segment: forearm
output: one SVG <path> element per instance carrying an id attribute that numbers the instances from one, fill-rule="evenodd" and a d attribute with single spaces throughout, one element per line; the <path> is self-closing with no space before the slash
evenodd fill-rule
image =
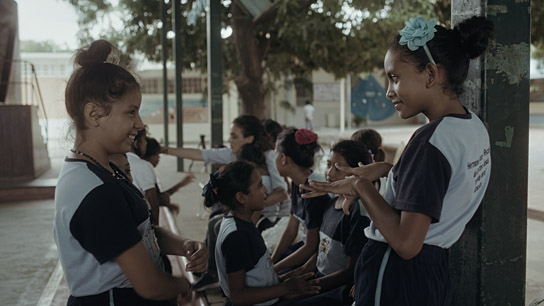
<path id="1" fill-rule="evenodd" d="M 346 284 L 353 283 L 353 273 L 354 271 L 353 267 L 347 267 L 345 268 L 325 276 L 319 278 L 319 283 L 321 287 L 322 292 L 330 290 Z"/>
<path id="2" fill-rule="evenodd" d="M 136 292 L 141 296 L 147 299 L 158 300 L 168 300 L 175 297 L 179 294 L 188 294 L 191 287 L 187 279 L 174 277 L 159 269 L 153 264 L 144 244 L 141 240 L 140 242 L 122 253 L 115 260 L 129 280 Z"/>
<path id="3" fill-rule="evenodd" d="M 282 252 L 288 247 L 292 244 L 298 233 L 299 222 L 291 215 L 289 218 L 287 226 L 282 235 L 272 255 L 272 260 L 275 264 L 275 262 L 279 261 Z"/>
<path id="4" fill-rule="evenodd" d="M 184 256 L 187 254 L 187 250 L 185 250 L 184 246 L 187 239 L 173 233 L 159 226 L 155 226 L 155 233 L 157 237 L 158 243 L 162 253 L 165 254 Z"/>
<path id="5" fill-rule="evenodd" d="M 162 153 L 175 156 L 181 158 L 199 161 L 203 161 L 202 151 L 200 149 L 186 148 L 178 148 L 168 147 L 164 149 Z"/>
<path id="6" fill-rule="evenodd" d="M 173 194 L 178 191 L 178 190 L 184 186 L 184 185 L 181 181 L 170 188 L 164 192 L 171 196 Z"/>
<path id="7" fill-rule="evenodd" d="M 266 207 L 274 205 L 287 199 L 288 197 L 287 192 L 284 190 L 280 188 L 276 188 L 274 191 L 267 196 L 264 202 Z"/>
<path id="8" fill-rule="evenodd" d="M 312 255 L 316 253 L 317 249 L 317 245 L 313 246 L 306 243 L 298 249 L 293 253 L 276 264 L 275 263 L 274 268 L 277 272 L 290 267 L 295 267 L 299 266 L 307 261 Z"/>
<path id="9" fill-rule="evenodd" d="M 356 190 L 372 221 L 384 237 L 399 256 L 405 259 L 409 259 L 418 254 L 421 248 L 429 226 L 431 221 L 430 217 L 419 213 L 403 212 L 399 214 L 387 203 L 374 187 L 371 182 L 365 179 L 358 179 L 356 185 Z"/>

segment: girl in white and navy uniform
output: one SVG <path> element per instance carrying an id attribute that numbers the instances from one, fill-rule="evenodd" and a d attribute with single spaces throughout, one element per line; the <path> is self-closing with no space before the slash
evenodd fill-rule
<path id="1" fill-rule="evenodd" d="M 154 227 L 142 195 L 120 170 L 109 162 L 109 156 L 130 151 L 136 133 L 144 127 L 138 112 L 141 102 L 140 86 L 132 74 L 120 66 L 107 62 L 114 48 L 108 41 L 94 41 L 89 48 L 79 50 L 75 58 L 76 68 L 69 80 L 66 89 L 66 109 L 73 120 L 76 136 L 72 154 L 65 159 L 60 172 L 55 194 L 55 215 L 54 234 L 65 278 L 70 290 L 70 296 L 67 304 L 71 306 L 87 305 L 98 306 L 121 305 L 149 306 L 154 305 L 169 305 L 169 300 L 181 295 L 187 297 L 190 293 L 190 284 L 186 278 L 173 277 L 164 272 L 159 250 L 172 254 L 187 256 L 189 260 L 188 269 L 197 272 L 205 270 L 207 250 L 203 244 L 178 237 L 158 227 Z"/>
<path id="2" fill-rule="evenodd" d="M 324 181 L 323 177 L 312 170 L 314 163 L 314 155 L 321 148 L 317 142 L 318 136 L 313 131 L 304 129 L 289 129 L 279 135 L 276 144 L 276 167 L 281 175 L 290 178 L 292 182 L 291 191 L 291 211 L 288 223 L 272 256 L 276 271 L 284 273 L 305 263 L 317 252 L 319 241 L 319 231 L 323 218 L 323 214 L 330 198 L 326 195 L 310 199 L 301 198 L 303 191 L 299 190 L 299 185 L 308 184 L 308 180 Z M 303 228 L 303 236 L 301 242 L 294 244 L 300 224 Z"/>
<path id="3" fill-rule="evenodd" d="M 450 297 L 450 284 L 448 272 L 448 249 L 458 240 L 467 224 L 476 211 L 483 197 L 489 181 L 491 166 L 489 137 L 484 125 L 478 117 L 461 104 L 458 97 L 462 92 L 462 84 L 466 77 L 470 60 L 485 52 L 493 27 L 493 23 L 484 17 L 472 17 L 463 21 L 452 30 L 436 25 L 436 19 L 427 21 L 419 17 L 406 22 L 406 26 L 391 42 L 384 61 L 385 71 L 389 79 L 387 97 L 392 100 L 401 118 L 407 119 L 423 112 L 430 122 L 417 130 L 412 136 L 395 167 L 389 173 L 390 165 L 378 163 L 352 170 L 356 177 L 331 184 L 315 183 L 313 189 L 359 196 L 372 219 L 371 225 L 364 231 L 369 240 L 359 258 L 355 273 L 355 305 L 448 305 Z M 384 200 L 377 192 L 371 182 L 389 172 Z"/>
<path id="4" fill-rule="evenodd" d="M 343 201 L 359 202 L 359 200 L 347 199 L 342 195 L 333 195 L 323 216 L 323 221 L 320 228 L 320 243 L 318 253 L 313 261 L 306 264 L 311 264 L 310 271 L 317 271 L 316 276 L 322 289 L 321 294 L 298 301 L 296 305 L 351 305 L 353 301 L 349 294 L 353 284 L 353 274 L 356 262 L 363 247 L 368 239 L 362 234 L 364 230 L 370 223 L 368 213 L 356 203 L 349 207 L 349 215 L 343 213 L 342 207 Z M 335 165 L 347 167 L 357 167 L 358 163 L 371 164 L 371 155 L 369 151 L 362 143 L 351 140 L 345 140 L 337 143 L 331 149 L 331 154 L 327 161 L 327 182 L 333 182 L 346 178 L 346 173 L 337 169 Z"/>
<path id="5" fill-rule="evenodd" d="M 252 220 L 252 216 L 255 212 L 263 209 L 267 190 L 262 183 L 261 176 L 253 164 L 243 161 L 238 161 L 227 165 L 222 171 L 211 175 L 209 183 L 204 187 L 203 194 L 207 203 L 220 203 L 226 206 L 230 211 L 222 220 L 217 240 L 215 251 L 217 270 L 221 287 L 227 298 L 225 305 L 243 304 L 264 305 L 273 305 L 279 302 L 281 297 L 291 294 L 309 294 L 316 293 L 319 288 L 314 286 L 315 280 L 308 280 L 312 274 L 303 275 L 281 282 L 273 268 L 269 252 L 266 247 L 263 239 Z"/>

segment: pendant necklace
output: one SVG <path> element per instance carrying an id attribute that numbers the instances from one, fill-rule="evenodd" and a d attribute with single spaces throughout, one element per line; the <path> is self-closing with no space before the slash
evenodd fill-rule
<path id="1" fill-rule="evenodd" d="M 89 159 L 97 166 L 101 169 L 107 172 L 113 176 L 114 177 L 116 177 L 116 174 L 105 167 L 96 160 L 91 156 L 88 154 L 75 149 L 71 149 L 70 151 L 74 153 L 85 157 Z"/>

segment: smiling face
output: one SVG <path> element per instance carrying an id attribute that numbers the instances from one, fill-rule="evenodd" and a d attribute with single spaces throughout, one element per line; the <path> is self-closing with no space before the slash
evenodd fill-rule
<path id="1" fill-rule="evenodd" d="M 243 131 L 238 125 L 234 124 L 231 127 L 230 137 L 229 138 L 229 142 L 231 149 L 231 151 L 235 154 L 238 152 L 243 145 L 248 143 L 252 143 L 254 136 L 244 137 Z"/>
<path id="2" fill-rule="evenodd" d="M 345 178 L 347 174 L 344 172 L 340 170 L 335 167 L 335 163 L 341 165 L 339 166 L 350 167 L 350 166 L 346 161 L 344 157 L 339 153 L 335 152 L 333 152 L 330 157 L 327 161 L 327 168 L 326 177 L 328 182 L 334 182 Z"/>
<path id="3" fill-rule="evenodd" d="M 401 60 L 400 53 L 391 49 L 387 51 L 384 61 L 384 69 L 389 81 L 387 92 L 387 98 L 391 100 L 395 106 L 395 109 L 399 112 L 399 116 L 404 119 L 410 118 L 422 112 L 426 114 L 431 106 L 428 96 L 428 91 L 426 85 L 426 76 L 425 71 L 419 72 L 414 65 Z"/>
<path id="4" fill-rule="evenodd" d="M 97 120 L 99 132 L 99 137 L 98 141 L 108 154 L 123 153 L 130 152 L 136 135 L 144 126 L 138 112 L 141 104 L 141 95 L 139 90 L 131 90 L 124 95 L 120 100 L 113 102 L 109 114 L 101 117 Z"/>

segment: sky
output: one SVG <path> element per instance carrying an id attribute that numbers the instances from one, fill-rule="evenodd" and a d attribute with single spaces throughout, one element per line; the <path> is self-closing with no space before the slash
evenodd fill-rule
<path id="1" fill-rule="evenodd" d="M 76 10 L 65 0 L 16 0 L 18 5 L 19 37 L 20 40 L 32 40 L 41 41 L 50 40 L 62 46 L 66 44 L 73 49 L 77 49 L 78 43 L 76 35 L 78 30 Z"/>

